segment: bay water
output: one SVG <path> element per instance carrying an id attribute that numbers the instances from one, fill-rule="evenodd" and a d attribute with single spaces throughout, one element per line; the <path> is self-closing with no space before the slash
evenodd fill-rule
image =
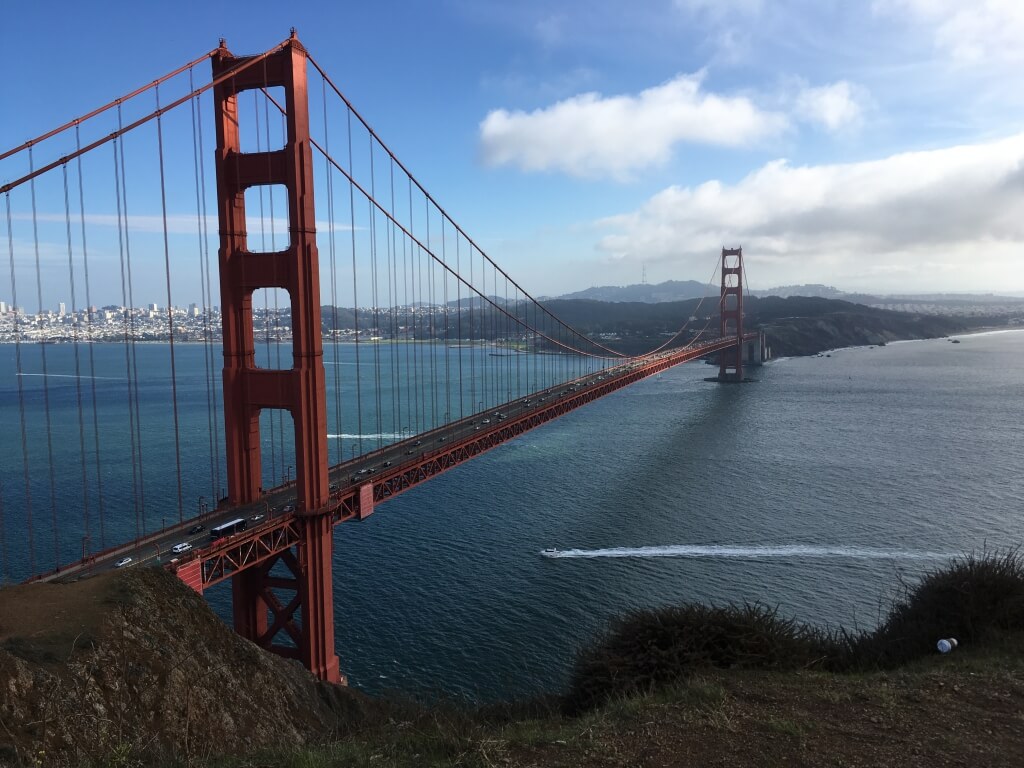
<path id="1" fill-rule="evenodd" d="M 964 552 L 1018 546 L 1024 539 L 1024 439 L 1024 331 L 995 333 L 838 350 L 824 356 L 778 360 L 751 372 L 757 382 L 725 386 L 703 381 L 717 370 L 698 362 L 683 365 L 597 401 L 383 504 L 366 521 L 341 525 L 335 530 L 334 583 L 337 650 L 352 685 L 368 691 L 492 700 L 558 690 L 566 682 L 575 651 L 593 639 L 611 617 L 632 609 L 690 601 L 719 604 L 761 601 L 807 623 L 865 629 L 880 622 L 898 586 Z M 21 345 L 18 367 L 13 344 L 0 347 L 0 468 L 5 576 L 12 581 L 29 575 L 26 500 L 32 507 L 35 570 L 51 567 L 54 550 L 68 560 L 81 548 L 98 549 L 98 477 L 102 477 L 107 545 L 178 517 L 173 417 L 167 406 L 166 344 L 140 345 L 139 425 L 128 425 L 125 351 L 117 345 L 96 345 L 89 370 L 83 345 L 76 374 L 70 345 L 47 345 L 47 390 L 42 387 L 40 347 Z M 222 454 L 211 461 L 208 382 L 213 381 L 202 345 L 176 345 L 184 517 L 219 492 Z M 332 461 L 413 432 L 414 408 L 399 392 L 387 395 L 405 417 L 368 415 L 360 428 L 332 429 Z M 141 522 L 128 434 L 140 425 L 146 505 Z M 207 593 L 212 606 L 227 619 L 230 613 L 230 587 L 220 586 Z M 288 446 L 278 438 L 271 475 L 288 473 Z M 82 518 L 81 479 L 84 474 L 92 507 L 88 542 Z M 464 370 L 513 363 L 475 353 Z M 327 360 L 329 397 L 333 397 L 331 364 L 350 364 L 345 352 Z M 547 361 L 552 381 L 566 373 L 565 363 Z M 443 402 L 429 409 L 421 398 L 424 412 L 474 407 Z M 91 427 L 93 382 L 98 399 L 98 432 Z M 98 433 L 104 462 L 97 471 L 92 450 Z M 495 393 L 497 402 L 531 389 L 529 380 L 521 390 Z M 32 468 L 27 493 L 23 461 L 28 454 Z M 46 441 L 45 400 L 49 400 L 50 440 Z M 57 482 L 48 482 L 51 453 Z"/>

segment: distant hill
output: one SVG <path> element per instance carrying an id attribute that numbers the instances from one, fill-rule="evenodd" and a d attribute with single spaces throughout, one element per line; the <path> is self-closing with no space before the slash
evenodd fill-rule
<path id="1" fill-rule="evenodd" d="M 787 298 L 750 296 L 744 303 L 746 329 L 764 329 L 776 356 L 808 355 L 839 347 L 878 344 L 898 339 L 930 338 L 959 332 L 970 326 L 997 324 L 995 319 L 939 317 L 884 310 L 842 300 L 817 297 L 791 296 Z M 545 302 L 546 307 L 565 322 L 587 333 L 607 339 L 610 346 L 623 352 L 640 353 L 653 348 L 652 340 L 663 340 L 677 331 L 686 318 L 692 318 L 688 328 L 694 332 L 707 328 L 709 334 L 718 335 L 717 301 L 690 299 L 678 302 L 601 302 L 590 300 L 556 300 Z M 679 341 L 687 341 L 692 335 L 688 334 Z"/>
<path id="2" fill-rule="evenodd" d="M 831 299 L 877 307 L 892 307 L 896 305 L 922 305 L 922 310 L 932 314 L 962 314 L 965 308 L 974 307 L 984 313 L 986 305 L 1002 305 L 1015 312 L 1024 301 L 1020 296 L 991 294 L 945 293 L 889 295 L 845 292 L 833 286 L 821 284 L 804 284 L 779 286 L 767 289 L 747 290 L 746 295 L 753 297 L 797 298 L 801 297 Z M 670 280 L 656 284 L 641 283 L 624 286 L 599 286 L 549 299 L 544 299 L 545 303 L 554 300 L 588 300 L 615 303 L 630 303 L 653 304 L 683 301 L 708 296 L 718 296 L 719 284 L 704 284 L 691 280 Z"/>
<path id="3" fill-rule="evenodd" d="M 764 290 L 753 290 L 748 293 L 757 296 L 774 296 L 785 298 L 793 296 L 798 297 L 808 297 L 838 299 L 850 300 L 850 295 L 832 286 L 820 284 L 805 284 L 801 285 L 780 286 Z"/>
<path id="4" fill-rule="evenodd" d="M 719 286 L 700 283 L 692 280 L 679 281 L 671 280 L 656 284 L 643 283 L 624 286 L 606 286 L 594 287 L 557 297 L 561 300 L 591 300 L 609 302 L 624 302 L 657 303 L 679 301 L 706 296 L 717 296 L 720 290 Z"/>

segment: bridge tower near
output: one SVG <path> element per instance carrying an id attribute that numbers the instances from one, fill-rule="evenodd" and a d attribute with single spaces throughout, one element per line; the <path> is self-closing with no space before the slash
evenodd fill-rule
<path id="1" fill-rule="evenodd" d="M 719 353 L 720 368 L 718 380 L 722 382 L 740 382 L 744 381 L 743 364 L 743 264 L 742 247 L 730 249 L 722 248 L 721 256 L 720 333 L 721 337 L 735 336 L 737 341 L 735 345 Z"/>
<path id="2" fill-rule="evenodd" d="M 318 254 L 316 245 L 312 162 L 307 95 L 306 52 L 293 33 L 283 47 L 235 74 L 230 73 L 249 58 L 231 55 L 223 41 L 212 59 L 216 124 L 216 170 L 220 238 L 219 257 L 224 355 L 223 383 L 229 503 L 242 504 L 257 501 L 263 493 L 259 420 L 261 409 L 287 409 L 293 419 L 296 463 L 295 481 L 300 534 L 298 545 L 233 577 L 233 608 L 235 629 L 243 636 L 279 654 L 300 659 L 319 679 L 341 682 L 334 640 L 332 577 L 332 520 L 327 508 L 329 500 L 326 397 L 322 342 Z M 252 309 L 253 291 L 268 288 L 286 289 L 290 297 L 293 339 L 293 368 L 269 371 L 256 367 Z M 285 147 L 275 151 L 241 152 L 239 124 L 243 119 L 238 102 L 240 92 L 270 87 L 283 87 L 286 128 Z M 289 243 L 283 251 L 260 253 L 250 250 L 246 230 L 245 190 L 253 186 L 282 184 L 288 196 Z M 270 571 L 279 562 L 291 573 L 287 577 Z M 278 596 L 282 591 L 295 593 L 286 603 Z M 284 644 L 274 642 L 281 633 L 288 638 Z"/>

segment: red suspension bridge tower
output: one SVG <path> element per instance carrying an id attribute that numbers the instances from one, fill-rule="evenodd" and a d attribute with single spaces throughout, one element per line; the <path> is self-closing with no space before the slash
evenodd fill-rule
<path id="1" fill-rule="evenodd" d="M 325 372 L 323 362 L 318 253 L 316 245 L 312 163 L 307 94 L 306 53 L 294 34 L 281 49 L 218 83 L 214 92 L 217 138 L 216 164 L 220 241 L 219 255 L 224 353 L 223 379 L 229 503 L 244 504 L 258 500 L 263 491 L 259 417 L 262 409 L 287 409 L 293 418 L 296 462 L 296 495 L 302 535 L 297 546 L 237 574 L 232 580 L 235 629 L 245 637 L 280 654 L 300 659 L 318 678 L 340 683 L 338 658 L 335 652 L 331 566 L 333 525 L 327 509 L 329 498 Z M 293 340 L 293 368 L 269 371 L 256 367 L 252 307 L 252 292 L 268 288 L 286 289 L 290 297 Z M 285 146 L 280 150 L 242 153 L 240 144 L 238 95 L 246 90 L 283 87 L 286 118 Z M 288 199 L 289 243 L 281 252 L 258 253 L 250 251 L 246 230 L 245 190 L 253 186 L 282 184 Z M 244 64 L 246 57 L 234 57 L 223 43 L 212 59 L 214 80 Z M 291 576 L 270 575 L 278 562 L 287 568 Z M 295 595 L 286 604 L 278 597 L 282 591 Z M 275 643 L 275 638 L 283 632 L 291 643 Z"/>
<path id="2" fill-rule="evenodd" d="M 742 248 L 723 248 L 721 255 L 720 335 L 723 339 L 734 335 L 737 341 L 735 345 L 724 350 L 719 353 L 720 370 L 718 380 L 725 382 L 740 382 L 744 381 L 743 366 L 743 263 Z"/>

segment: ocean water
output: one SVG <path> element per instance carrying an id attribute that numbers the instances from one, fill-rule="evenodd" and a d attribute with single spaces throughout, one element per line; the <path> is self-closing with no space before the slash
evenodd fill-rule
<path id="1" fill-rule="evenodd" d="M 630 609 L 691 600 L 718 604 L 760 601 L 809 623 L 867 629 L 880 621 L 897 586 L 965 551 L 1014 546 L 1024 542 L 1024 475 L 1020 472 L 1024 415 L 1024 332 L 965 335 L 957 345 L 943 339 L 834 351 L 831 356 L 778 360 L 753 372 L 757 382 L 725 387 L 703 381 L 712 368 L 692 362 L 607 397 L 381 505 L 370 519 L 336 528 L 334 579 L 337 650 L 352 685 L 368 691 L 497 699 L 559 689 L 566 681 L 574 652 L 600 632 L 608 618 Z M 0 348 L 0 479 L 3 483 L 5 564 L 9 579 L 25 572 L 26 540 L 19 399 L 11 346 Z M 136 523 L 127 430 L 113 414 L 127 410 L 127 380 L 100 388 L 111 426 L 99 425 L 102 441 L 129 458 L 103 466 L 107 507 L 123 506 L 121 519 L 106 523 L 106 535 L 131 535 Z M 210 457 L 205 374 L 184 385 L 190 409 L 185 494 L 191 508 L 218 483 Z M 47 473 L 31 478 L 36 558 L 44 562 L 53 545 L 48 519 L 57 517 L 60 550 L 71 552 L 82 545 L 81 501 L 60 494 L 52 513 Z M 93 440 L 89 427 L 79 431 L 76 380 L 49 377 L 51 419 L 63 425 L 50 450 L 75 456 L 62 470 L 81 479 L 80 436 Z M 150 351 L 151 390 L 141 386 L 142 451 L 155 456 L 174 442 L 166 405 L 146 411 L 147 395 L 167 390 L 158 357 L 168 354 L 164 345 L 138 345 Z M 146 474 L 148 522 L 177 515 L 173 460 L 163 462 L 164 480 Z M 41 439 L 42 377 L 22 376 L 32 455 L 47 458 L 46 439 Z M 406 431 L 394 412 L 415 413 L 395 392 L 390 419 L 367 414 L 361 429 L 364 443 Z M 49 346 L 49 371 L 73 375 L 70 347 Z M 95 375 L 124 376 L 124 350 L 112 347 Z M 342 424 L 332 445 L 343 454 L 357 445 L 359 430 Z M 208 593 L 215 610 L 228 616 L 230 589 L 223 585 Z M 190 357 L 189 370 L 203 369 L 202 348 L 181 346 Z M 463 369 L 514 364 L 477 355 Z M 444 352 L 451 370 L 465 351 Z M 556 377 L 565 361 L 542 361 Z"/>

